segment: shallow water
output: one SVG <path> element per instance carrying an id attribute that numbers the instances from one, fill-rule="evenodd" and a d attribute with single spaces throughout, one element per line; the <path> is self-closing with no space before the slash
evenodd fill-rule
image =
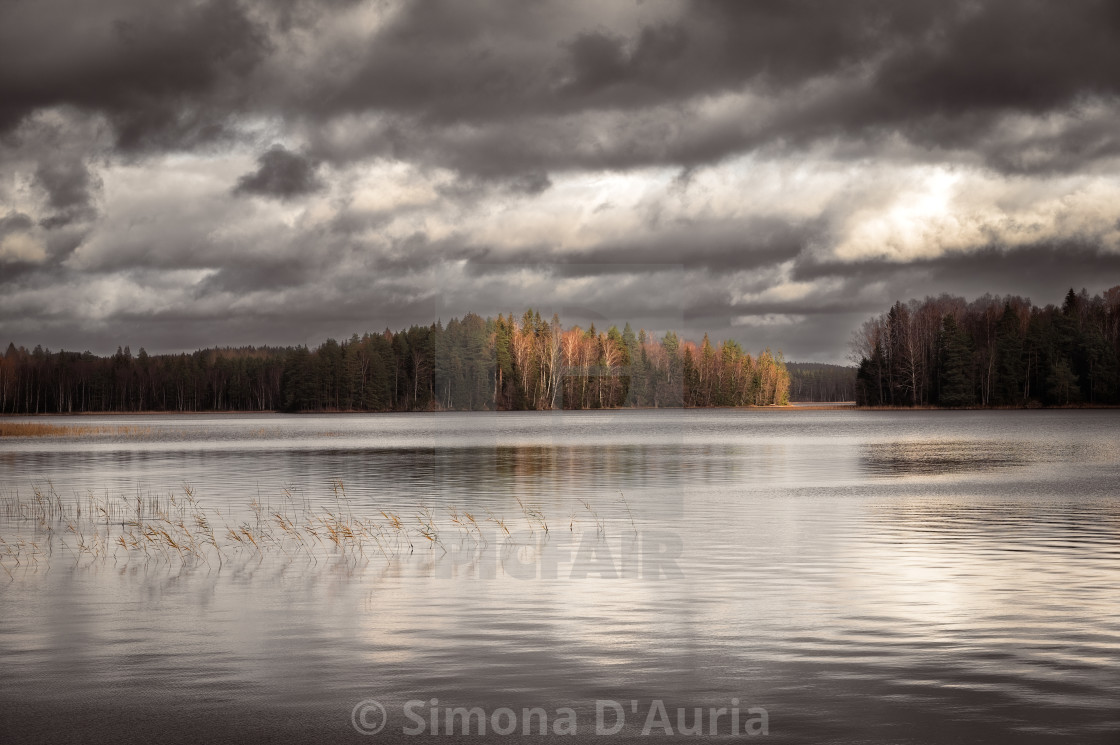
<path id="1" fill-rule="evenodd" d="M 576 720 L 577 741 L 638 742 L 648 714 L 662 701 L 675 732 L 677 707 L 692 707 L 739 709 L 743 726 L 765 709 L 768 734 L 747 739 L 781 742 L 1118 742 L 1120 736 L 1120 411 L 909 412 L 712 410 L 468 415 L 83 417 L 57 421 L 128 427 L 128 433 L 77 438 L 8 439 L 0 442 L 0 505 L 30 501 L 36 489 L 73 505 L 158 499 L 190 489 L 200 503 L 234 526 L 255 520 L 251 500 L 273 509 L 328 510 L 379 522 L 395 512 L 408 524 L 391 549 L 341 555 L 328 546 L 240 552 L 219 566 L 109 549 L 96 556 L 76 548 L 76 534 L 0 510 L 0 538 L 24 546 L 18 567 L 9 554 L 0 573 L 0 742 L 413 741 L 431 738 L 430 713 L 436 708 L 441 742 L 447 707 L 480 707 L 487 716 L 508 706 L 521 734 L 524 708 L 544 708 L 550 732 L 567 706 Z M 619 701 L 625 724 L 617 734 L 595 738 L 596 701 Z M 367 698 L 382 703 L 389 720 L 373 740 L 354 729 L 379 718 L 354 709 Z M 421 513 L 438 522 L 438 543 L 421 537 Z M 468 510 L 479 517 L 475 533 L 450 521 Z M 733 740 L 729 713 L 716 721 L 717 739 Z M 609 726 L 618 710 L 604 703 Z"/>

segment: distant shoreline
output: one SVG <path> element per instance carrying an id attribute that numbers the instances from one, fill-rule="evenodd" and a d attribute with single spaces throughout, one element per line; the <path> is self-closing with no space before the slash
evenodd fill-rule
<path id="1" fill-rule="evenodd" d="M 296 412 L 243 410 L 160 411 L 156 410 L 128 412 L 114 411 L 101 412 L 97 411 L 54 413 L 0 414 L 0 419 L 43 418 L 65 418 L 87 416 L 116 417 L 134 416 L 145 417 L 163 416 L 234 415 L 258 414 L 325 415 L 449 414 L 566 413 L 615 413 L 627 411 L 693 411 L 716 410 L 757 411 L 860 411 L 865 412 L 888 411 L 1009 411 L 1042 410 L 1109 410 L 1120 409 L 1120 404 L 1074 404 L 1054 406 L 987 406 L 943 407 L 927 405 L 919 406 L 858 406 L 851 402 L 794 402 L 786 405 L 727 407 L 630 407 L 586 409 L 515 410 L 466 410 L 396 411 L 320 410 Z"/>
<path id="2" fill-rule="evenodd" d="M 336 415 L 430 414 L 466 414 L 549 413 L 566 412 L 593 413 L 597 412 L 612 413 L 627 411 L 666 411 L 739 410 L 772 411 L 838 409 L 853 410 L 857 409 L 853 402 L 830 403 L 826 402 L 801 402 L 784 405 L 683 407 L 624 407 L 583 409 L 499 410 L 415 410 L 393 411 L 331 410 L 303 410 L 296 412 L 286 412 L 279 410 L 214 410 L 166 411 L 156 410 L 134 411 L 102 411 L 21 413 L 0 414 L 0 418 L 38 418 L 47 417 L 60 418 L 84 416 L 153 416 L 208 415 L 281 414 L 289 414 L 294 416 L 331 414 Z"/>

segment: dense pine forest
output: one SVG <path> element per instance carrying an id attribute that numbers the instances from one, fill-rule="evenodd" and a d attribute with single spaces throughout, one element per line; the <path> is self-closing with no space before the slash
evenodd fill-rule
<path id="1" fill-rule="evenodd" d="M 866 322 L 853 338 L 853 353 L 859 358 L 857 402 L 863 405 L 1009 406 L 1120 405 L 1120 285 L 1096 296 L 1070 289 L 1060 306 L 1037 307 L 1022 297 L 984 296 L 971 302 L 946 295 L 896 304 L 887 312 Z"/>
<path id="2" fill-rule="evenodd" d="M 790 386 L 789 397 L 791 401 L 832 402 L 850 402 L 855 400 L 856 371 L 854 367 L 820 363 L 806 363 L 788 362 L 786 364 L 790 377 Z"/>
<path id="3" fill-rule="evenodd" d="M 108 358 L 85 353 L 9 347 L 0 361 L 0 414 L 153 411 L 380 411 L 586 409 L 622 407 L 692 407 L 784 404 L 788 401 L 789 377 L 782 357 L 766 351 L 754 358 L 732 340 L 713 345 L 706 335 L 698 346 L 670 332 L 658 339 L 630 328 L 563 328 L 555 315 L 549 322 L 530 310 L 517 320 L 512 315 L 484 319 L 474 313 L 448 322 L 352 337 L 346 341 L 327 340 L 317 348 L 210 348 L 187 354 L 148 355 L 143 348 L 134 355 L 127 346 Z"/>

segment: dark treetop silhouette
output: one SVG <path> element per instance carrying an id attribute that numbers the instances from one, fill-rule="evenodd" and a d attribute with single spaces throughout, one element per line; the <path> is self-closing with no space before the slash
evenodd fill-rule
<path id="1" fill-rule="evenodd" d="M 537 312 L 527 311 L 519 321 L 510 316 L 484 319 L 474 313 L 448 322 L 352 337 L 342 343 L 330 338 L 317 348 L 209 348 L 189 354 L 148 355 L 143 349 L 135 356 L 126 348 L 107 358 L 87 353 L 30 351 L 10 345 L 0 361 L 0 413 L 58 413 L 120 411 L 312 411 L 511 410 L 637 406 L 665 407 L 769 405 L 788 401 L 789 377 L 782 357 L 767 350 L 753 358 L 732 340 L 713 345 L 706 335 L 698 346 L 669 332 L 657 340 L 626 325 L 622 331 L 562 327 L 557 316 L 545 322 Z"/>
<path id="2" fill-rule="evenodd" d="M 1029 299 L 986 295 L 969 303 L 962 298 L 947 296 L 896 304 L 886 313 L 868 320 L 853 337 L 853 353 L 860 359 L 857 377 L 857 402 L 862 405 L 1015 406 L 1042 405 L 1120 405 L 1120 285 L 1095 296 L 1070 289 L 1061 306 L 1036 307 Z"/>

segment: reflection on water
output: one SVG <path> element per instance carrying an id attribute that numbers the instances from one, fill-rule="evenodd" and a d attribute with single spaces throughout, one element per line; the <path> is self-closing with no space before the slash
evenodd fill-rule
<path id="1" fill-rule="evenodd" d="M 39 559 L 0 572 L 0 741 L 55 741 L 77 729 L 89 741 L 371 741 L 353 731 L 350 711 L 363 698 L 384 702 L 391 720 L 377 741 L 405 741 L 404 701 L 438 699 L 441 706 L 573 708 L 592 733 L 597 698 L 694 707 L 763 706 L 770 715 L 770 742 L 1116 742 L 1120 719 L 1114 691 L 1120 672 L 1120 417 L 1112 412 L 632 412 L 565 415 L 139 418 L 151 432 L 147 437 L 4 441 L 0 446 L 0 496 L 31 499 L 32 483 L 51 484 L 62 500 L 182 494 L 186 482 L 203 505 L 231 521 L 253 521 L 252 500 L 281 506 L 286 488 L 302 514 L 345 510 L 354 520 L 384 523 L 383 511 L 413 519 L 428 509 L 440 527 L 441 547 L 425 546 L 416 520 L 406 528 L 416 548 L 340 556 L 331 545 L 229 554 L 222 568 L 117 554 L 98 560 L 76 552 L 64 525 Z M 43 542 L 43 525 L 0 515 L 0 538 Z M 643 577 L 643 551 L 671 561 L 680 571 Z M 640 741 L 641 720 L 630 715 L 614 742 Z M 476 534 L 451 522 L 466 511 L 477 513 L 484 528 Z M 548 534 L 522 508 L 539 510 L 549 522 Z M 345 483 L 346 503 L 339 508 L 333 480 Z M 507 537 L 488 514 L 511 525 Z"/>
<path id="2" fill-rule="evenodd" d="M 1031 463 L 1031 442 L 983 442 L 959 440 L 955 441 L 884 442 L 867 444 L 863 458 L 863 465 L 870 474 L 879 475 L 936 474 L 954 474 L 966 471 L 988 471 Z"/>

